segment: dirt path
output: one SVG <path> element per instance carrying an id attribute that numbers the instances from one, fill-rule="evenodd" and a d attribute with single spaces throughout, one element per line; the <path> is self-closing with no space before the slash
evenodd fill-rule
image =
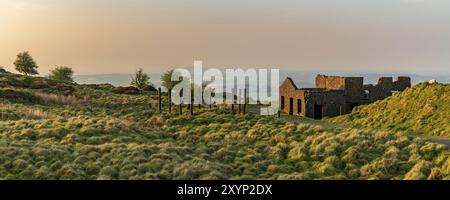
<path id="1" fill-rule="evenodd" d="M 436 138 L 428 136 L 420 135 L 409 135 L 412 137 L 418 137 L 426 139 L 432 142 L 445 145 L 449 148 L 450 148 L 450 139 L 442 138 Z"/>
<path id="2" fill-rule="evenodd" d="M 336 127 L 336 125 L 327 122 L 310 119 L 303 118 L 303 117 L 288 115 L 283 113 L 281 116 L 280 120 L 287 122 L 293 122 L 311 125 L 321 126 L 327 129 L 331 129 Z M 249 105 L 248 108 L 247 107 L 249 113 L 261 114 L 260 113 L 260 107 L 258 106 L 253 105 Z"/>

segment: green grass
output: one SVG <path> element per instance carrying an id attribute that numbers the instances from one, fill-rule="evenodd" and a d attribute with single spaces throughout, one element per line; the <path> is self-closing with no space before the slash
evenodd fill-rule
<path id="1" fill-rule="evenodd" d="M 195 106 L 196 116 L 189 117 L 186 106 L 184 115 L 178 115 L 177 106 L 173 106 L 173 114 L 167 114 L 167 106 L 163 114 L 158 114 L 156 110 L 156 97 L 152 95 L 119 95 L 106 90 L 99 90 L 77 84 L 68 101 L 57 88 L 45 89 L 31 89 L 26 87 L 8 86 L 1 88 L 24 93 L 33 97 L 18 101 L 12 96 L 0 96 L 0 179 L 7 179 L 450 179 L 450 152 L 445 146 L 429 142 L 420 138 L 410 138 L 404 134 L 387 131 L 373 131 L 350 128 L 329 128 L 292 122 L 286 122 L 275 117 L 254 115 L 231 115 L 230 109 L 222 106 L 216 107 L 210 112 L 206 105 L 200 110 Z"/>
<path id="2" fill-rule="evenodd" d="M 330 120 L 335 123 L 381 130 L 386 130 L 411 134 L 418 134 L 436 137 L 450 137 L 450 84 L 435 84 L 421 83 L 403 92 L 398 93 L 384 100 L 365 106 L 359 107 L 351 114 L 331 119 Z"/>

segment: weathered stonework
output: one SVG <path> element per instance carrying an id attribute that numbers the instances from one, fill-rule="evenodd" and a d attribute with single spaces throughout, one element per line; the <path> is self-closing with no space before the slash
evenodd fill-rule
<path id="1" fill-rule="evenodd" d="M 346 77 L 334 76 L 316 75 L 316 88 L 319 88 L 331 90 L 344 90 L 345 98 L 345 105 L 344 112 L 349 113 L 355 107 L 361 104 L 361 100 L 364 96 L 363 89 L 363 77 Z"/>
<path id="2" fill-rule="evenodd" d="M 402 91 L 406 89 L 407 88 L 411 87 L 411 79 L 408 77 L 398 77 L 396 81 L 395 81 L 390 77 L 381 77 L 378 81 L 377 85 L 368 84 L 363 86 L 363 89 L 366 94 L 366 98 L 365 99 L 368 103 L 383 99 L 388 97 L 392 95 L 393 92 Z"/>
<path id="3" fill-rule="evenodd" d="M 390 77 L 381 77 L 377 85 L 363 85 L 364 77 L 345 77 L 333 76 L 317 75 L 316 79 L 316 88 L 297 88 L 292 79 L 288 78 L 284 81 L 280 87 L 280 94 L 279 98 L 280 104 L 280 111 L 288 113 L 292 115 L 298 115 L 313 118 L 331 117 L 349 113 L 357 106 L 386 98 L 396 91 L 402 91 L 411 86 L 411 81 L 409 77 L 398 77 L 396 81 L 392 81 Z"/>
<path id="4" fill-rule="evenodd" d="M 344 113 L 345 100 L 344 90 L 329 90 L 317 88 L 306 88 L 298 89 L 291 79 L 287 78 L 281 86 L 280 91 L 280 110 L 289 114 L 303 116 L 311 118 L 320 118 L 328 116 L 337 116 Z"/>

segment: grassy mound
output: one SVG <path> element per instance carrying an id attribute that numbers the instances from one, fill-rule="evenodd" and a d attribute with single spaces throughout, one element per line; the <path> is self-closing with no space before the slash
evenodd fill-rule
<path id="1" fill-rule="evenodd" d="M 363 127 L 404 132 L 411 134 L 420 134 L 439 137 L 450 137 L 450 84 L 434 84 L 422 83 L 411 88 L 396 94 L 384 100 L 365 106 L 358 107 L 352 114 L 338 117 L 330 120 L 338 123 L 342 123 L 353 126 L 359 126 Z"/>
<path id="2" fill-rule="evenodd" d="M 63 82 L 42 77 L 23 76 L 18 74 L 8 73 L 0 73 L 0 88 L 10 87 L 19 88 L 24 88 L 38 90 L 48 93 L 56 93 L 68 95 L 73 93 L 75 85 L 71 83 Z"/>

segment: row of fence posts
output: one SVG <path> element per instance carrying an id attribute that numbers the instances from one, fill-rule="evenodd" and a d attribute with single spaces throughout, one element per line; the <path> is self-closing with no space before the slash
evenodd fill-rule
<path id="1" fill-rule="evenodd" d="M 246 114 L 247 112 L 248 97 L 247 93 L 247 89 L 245 87 L 244 92 L 244 101 L 243 105 L 241 102 L 242 102 L 240 98 L 241 95 L 237 96 L 233 93 L 233 103 L 231 104 L 231 108 L 232 114 L 236 114 L 235 109 L 236 104 L 238 106 L 238 110 L 237 114 Z M 162 93 L 161 88 L 158 88 L 158 112 L 161 113 L 163 112 L 162 107 L 163 107 L 162 102 Z M 171 95 L 168 95 L 168 112 L 172 114 L 172 108 Z M 192 103 L 188 105 L 190 115 L 194 115 L 194 106 Z M 179 114 L 182 115 L 183 113 L 183 104 L 179 104 Z M 213 106 L 212 104 L 209 104 L 209 109 L 212 110 Z M 191 102 L 193 102 L 193 94 L 191 91 Z M 198 108 L 201 109 L 202 104 L 198 104 Z M 168 94 L 172 93 L 169 89 Z"/>

